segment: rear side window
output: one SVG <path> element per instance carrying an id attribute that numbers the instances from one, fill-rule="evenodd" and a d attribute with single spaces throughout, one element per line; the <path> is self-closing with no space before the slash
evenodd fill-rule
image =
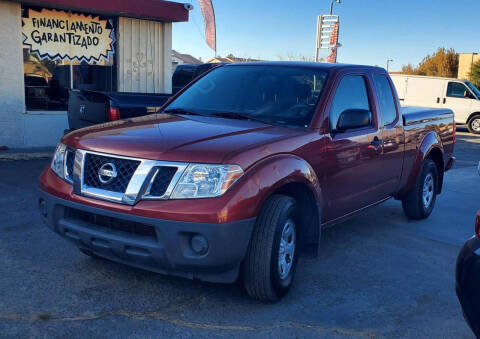
<path id="1" fill-rule="evenodd" d="M 450 82 L 448 83 L 447 92 L 447 97 L 464 98 L 468 97 L 468 90 L 464 84 L 457 82 Z"/>
<path id="2" fill-rule="evenodd" d="M 384 125 L 388 125 L 392 123 L 396 120 L 397 115 L 395 103 L 390 84 L 387 78 L 384 75 L 376 74 L 373 77 L 379 100 L 380 104 L 381 113 L 383 117 Z"/>
<path id="3" fill-rule="evenodd" d="M 329 118 L 331 130 L 335 130 L 341 113 L 349 109 L 355 109 L 370 110 L 369 101 L 365 81 L 363 76 L 352 75 L 343 77 L 337 89 L 330 108 Z"/>

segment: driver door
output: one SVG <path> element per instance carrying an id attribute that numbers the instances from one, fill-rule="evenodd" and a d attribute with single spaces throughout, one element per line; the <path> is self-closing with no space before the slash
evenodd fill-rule
<path id="1" fill-rule="evenodd" d="M 341 217 L 378 201 L 382 198 L 378 172 L 382 170 L 382 129 L 376 113 L 372 89 L 367 76 L 362 74 L 344 75 L 338 84 L 329 110 L 330 140 L 327 140 L 326 178 L 327 194 L 327 207 L 324 212 L 325 221 L 329 221 Z M 361 110 L 369 110 L 372 114 L 370 125 L 340 132 L 336 130 L 341 113 L 350 109 Z"/>
<path id="2" fill-rule="evenodd" d="M 443 99 L 442 103 L 442 107 L 451 109 L 454 113 L 455 117 L 455 121 L 459 123 L 466 123 L 468 118 L 472 112 L 472 106 L 475 99 L 473 99 L 473 95 L 469 89 L 461 82 L 449 81 L 446 86 L 446 93 Z"/>

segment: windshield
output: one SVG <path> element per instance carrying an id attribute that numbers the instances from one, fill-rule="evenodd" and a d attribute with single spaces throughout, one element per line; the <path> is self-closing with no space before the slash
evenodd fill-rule
<path id="1" fill-rule="evenodd" d="M 169 105 L 165 110 L 181 112 L 182 110 L 198 114 L 214 116 L 224 116 L 228 118 L 240 117 L 277 125 L 308 127 L 313 116 L 316 104 L 324 86 L 327 76 L 325 71 L 299 67 L 285 66 L 241 65 L 243 66 L 226 66 L 215 69 L 196 82 Z"/>
<path id="2" fill-rule="evenodd" d="M 468 81 L 465 82 L 468 87 L 474 92 L 478 100 L 480 97 L 480 90 L 476 88 L 473 84 Z"/>

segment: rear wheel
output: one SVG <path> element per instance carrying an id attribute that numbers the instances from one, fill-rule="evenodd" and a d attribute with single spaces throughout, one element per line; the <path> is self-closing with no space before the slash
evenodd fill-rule
<path id="1" fill-rule="evenodd" d="M 298 257 L 297 248 L 298 230 L 297 225 L 296 204 L 294 199 L 283 195 L 273 195 L 265 203 L 258 217 L 244 264 L 244 283 L 248 294 L 253 298 L 264 301 L 276 301 L 286 294 L 292 285 Z"/>
<path id="2" fill-rule="evenodd" d="M 427 218 L 433 210 L 436 200 L 438 180 L 438 171 L 434 162 L 430 159 L 426 159 L 421 172 L 418 178 L 415 186 L 406 196 L 402 201 L 402 205 L 404 212 L 408 218 L 419 220 Z"/>
<path id="3" fill-rule="evenodd" d="M 469 121 L 467 125 L 467 127 L 470 133 L 479 134 L 480 134 L 480 114 L 472 117 Z"/>

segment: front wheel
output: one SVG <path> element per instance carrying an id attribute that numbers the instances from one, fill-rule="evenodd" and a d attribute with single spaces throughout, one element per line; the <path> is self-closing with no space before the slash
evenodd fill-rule
<path id="1" fill-rule="evenodd" d="M 265 203 L 257 219 L 244 264 L 244 282 L 247 292 L 252 298 L 264 301 L 276 301 L 286 294 L 292 285 L 298 256 L 297 249 L 298 236 L 296 208 L 295 199 L 282 195 L 273 195 Z"/>
<path id="2" fill-rule="evenodd" d="M 479 134 L 480 134 L 480 115 L 476 115 L 470 119 L 467 125 L 467 127 L 470 133 Z"/>
<path id="3" fill-rule="evenodd" d="M 435 163 L 430 159 L 425 159 L 422 170 L 418 178 L 415 186 L 406 196 L 402 201 L 402 205 L 404 212 L 408 218 L 419 220 L 427 218 L 433 210 L 436 200 L 438 189 L 438 171 Z"/>

